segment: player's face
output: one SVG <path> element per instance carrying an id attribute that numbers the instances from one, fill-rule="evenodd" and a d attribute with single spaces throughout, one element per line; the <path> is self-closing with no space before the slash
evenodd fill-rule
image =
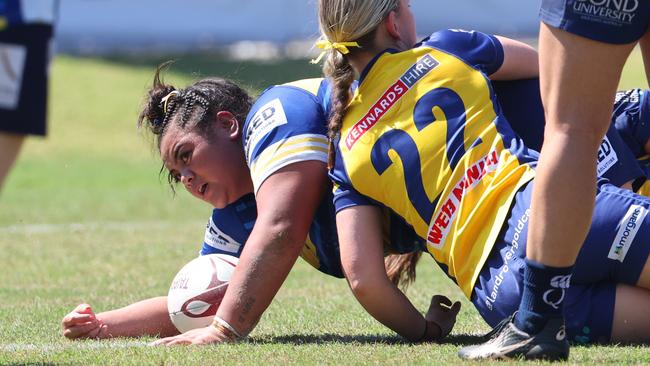
<path id="1" fill-rule="evenodd" d="M 250 175 L 243 156 L 243 151 L 238 141 L 238 133 L 233 137 L 224 126 L 218 122 L 214 122 L 212 128 L 213 132 L 206 136 L 195 130 L 185 130 L 173 122 L 162 137 L 160 149 L 161 157 L 173 181 L 182 183 L 187 190 L 194 196 L 209 203 L 217 208 L 223 208 L 251 190 L 250 186 L 244 183 L 250 181 Z"/>
<path id="2" fill-rule="evenodd" d="M 410 0 L 400 0 L 399 6 L 395 19 L 398 24 L 400 30 L 402 46 L 407 49 L 413 46 L 417 41 L 416 29 L 415 20 L 414 16 L 411 10 Z"/>

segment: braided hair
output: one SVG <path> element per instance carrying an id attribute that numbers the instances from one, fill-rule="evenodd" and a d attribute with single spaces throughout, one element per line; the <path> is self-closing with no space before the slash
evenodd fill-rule
<path id="1" fill-rule="evenodd" d="M 210 124 L 217 112 L 222 111 L 229 111 L 240 122 L 244 122 L 254 100 L 249 94 L 235 83 L 229 80 L 218 78 L 205 78 L 183 89 L 178 89 L 172 85 L 165 84 L 160 75 L 172 62 L 167 62 L 160 65 L 156 70 L 152 86 L 148 92 L 138 119 L 138 126 L 151 132 L 156 140 L 156 144 L 159 150 L 162 138 L 171 124 L 176 124 L 185 130 L 195 129 L 204 136 L 210 137 Z M 169 174 L 167 180 L 173 191 L 175 179 Z M 165 169 L 164 164 L 159 173 L 163 173 Z"/>
<path id="2" fill-rule="evenodd" d="M 342 54 L 333 48 L 327 52 L 323 68 L 324 75 L 332 82 L 332 108 L 328 123 L 328 136 L 330 141 L 328 163 L 328 168 L 332 168 L 334 164 L 334 142 L 339 136 L 345 113 L 351 97 L 350 88 L 354 80 L 355 75 L 354 70 L 349 62 L 348 57 L 358 52 L 371 51 L 375 48 L 374 41 L 377 28 L 390 12 L 399 8 L 399 0 L 318 0 L 319 24 L 322 38 L 332 42 L 347 42 L 354 41 L 358 42 L 358 48 L 350 48 L 348 54 Z"/>
<path id="3" fill-rule="evenodd" d="M 156 137 L 158 148 L 169 125 L 174 123 L 185 129 L 196 129 L 203 134 L 207 134 L 208 128 L 216 113 L 220 111 L 229 111 L 239 121 L 244 122 L 253 102 L 252 97 L 244 90 L 232 81 L 220 78 L 207 78 L 200 80 L 185 88 L 178 89 L 172 85 L 165 84 L 161 77 L 162 71 L 168 67 L 170 62 L 159 65 L 154 76 L 153 84 L 148 93 L 138 119 L 138 126 L 146 128 Z"/>

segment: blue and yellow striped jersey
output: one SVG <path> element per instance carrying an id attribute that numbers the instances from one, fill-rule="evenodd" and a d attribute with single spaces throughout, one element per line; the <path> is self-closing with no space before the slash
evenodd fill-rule
<path id="1" fill-rule="evenodd" d="M 286 84 L 273 86 L 264 91 L 253 106 L 243 127 L 243 143 L 247 162 L 251 172 L 255 193 L 266 179 L 283 167 L 297 162 L 314 160 L 326 163 L 328 146 L 326 122 L 329 111 L 330 90 L 328 82 L 322 78 L 301 80 Z M 314 267 L 325 273 L 338 277 L 343 277 L 340 261 L 339 248 L 331 196 L 325 198 L 316 211 L 305 246 L 300 256 Z"/>
<path id="2" fill-rule="evenodd" d="M 252 108 L 243 129 L 243 143 L 256 191 L 265 179 L 282 167 L 296 162 L 311 160 L 327 162 L 326 116 L 329 112 L 330 90 L 328 81 L 322 79 L 307 79 L 268 88 L 259 98 Z M 257 215 L 255 195 L 249 194 L 222 209 L 214 209 L 206 229 L 201 255 L 219 253 L 239 256 L 253 228 Z M 331 191 L 317 208 L 301 257 L 322 273 L 343 278 L 332 196 Z M 404 253 L 423 249 L 423 242 L 402 219 L 386 210 L 384 217 L 384 244 L 388 253 Z"/>
<path id="3" fill-rule="evenodd" d="M 336 162 L 330 174 L 335 183 L 335 204 L 337 211 L 354 205 L 377 204 L 385 205 L 404 219 L 426 243 L 426 249 L 469 298 L 476 279 L 508 214 L 512 200 L 517 190 L 533 178 L 537 153 L 526 148 L 503 117 L 487 75 L 497 70 L 503 62 L 503 51 L 500 43 L 495 37 L 476 32 L 446 30 L 435 33 L 413 48 L 402 52 L 388 50 L 377 56 L 362 73 L 357 92 L 348 107 L 339 138 L 336 142 Z"/>
<path id="4" fill-rule="evenodd" d="M 223 208 L 214 208 L 207 224 L 204 237 L 204 241 L 199 255 L 217 254 L 225 254 L 239 257 L 256 221 L 257 215 L 257 209 L 254 195 L 250 193 Z"/>

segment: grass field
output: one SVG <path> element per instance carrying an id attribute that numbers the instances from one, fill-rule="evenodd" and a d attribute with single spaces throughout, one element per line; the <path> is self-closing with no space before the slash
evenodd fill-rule
<path id="1" fill-rule="evenodd" d="M 444 345 L 408 345 L 365 313 L 351 295 L 344 281 L 327 278 L 300 261 L 247 342 L 217 346 L 162 348 L 146 347 L 151 338 L 72 342 L 61 337 L 59 320 L 79 302 L 89 302 L 97 312 L 120 306 L 145 298 L 165 294 L 176 271 L 197 254 L 210 208 L 181 191 L 174 197 L 158 173 L 161 164 L 151 144 L 135 127 L 138 109 L 157 63 L 166 58 L 134 59 L 89 59 L 60 56 L 55 59 L 52 72 L 49 138 L 29 140 L 0 198 L 0 364 L 118 364 L 122 365 L 277 364 L 460 364 L 456 354 L 458 347 L 474 340 L 470 335 L 489 330 L 468 301 L 464 301 L 456 328 Z M 301 59 L 280 64 L 261 64 L 221 61 L 214 56 L 181 56 L 166 79 L 181 86 L 200 76 L 217 74 L 240 80 L 255 93 L 267 85 L 320 74 L 318 69 Z M 650 349 L 641 347 L 596 346 L 572 348 L 571 363 L 649 364 Z M 418 269 L 418 280 L 407 293 L 419 309 L 425 309 L 433 292 L 460 299 L 462 293 L 435 268 L 431 259 L 425 257 Z M 625 72 L 621 87 L 646 87 L 638 52 Z"/>

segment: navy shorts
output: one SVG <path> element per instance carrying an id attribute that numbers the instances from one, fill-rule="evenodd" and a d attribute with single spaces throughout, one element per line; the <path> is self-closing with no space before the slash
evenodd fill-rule
<path id="1" fill-rule="evenodd" d="M 553 27 L 597 41 L 613 44 L 626 44 L 639 40 L 647 30 L 650 22 L 650 1 L 646 0 L 542 0 L 540 11 L 541 21 Z"/>
<path id="2" fill-rule="evenodd" d="M 650 217 L 647 213 L 650 206 L 650 199 L 605 183 L 599 187 L 591 229 L 579 254 L 574 268 L 571 287 L 567 290 L 564 301 L 567 332 L 572 342 L 583 343 L 610 342 L 617 283 L 636 284 L 650 252 Z M 476 282 L 471 300 L 485 321 L 492 326 L 518 309 L 522 292 L 527 233 L 530 211 L 530 201 L 533 182 L 522 188 L 517 194 L 507 222 L 504 226 Z"/>
<path id="3" fill-rule="evenodd" d="M 50 43 L 52 36 L 52 25 L 30 24 L 10 27 L 0 32 L 0 131 L 21 134 L 39 135 L 44 136 L 46 132 L 48 66 L 50 58 Z"/>

